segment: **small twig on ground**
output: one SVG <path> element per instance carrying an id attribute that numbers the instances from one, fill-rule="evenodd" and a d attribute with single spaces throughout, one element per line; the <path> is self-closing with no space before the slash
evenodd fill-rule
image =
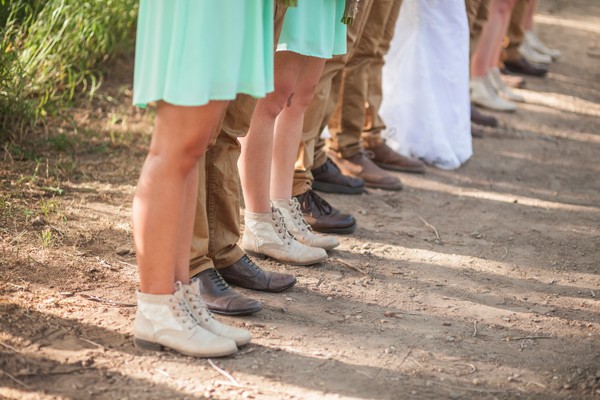
<path id="1" fill-rule="evenodd" d="M 477 325 L 477 321 L 474 321 L 474 328 L 473 337 L 476 337 L 478 332 Z"/>
<path id="2" fill-rule="evenodd" d="M 318 289 L 320 286 L 324 281 L 324 277 L 321 277 L 318 281 L 315 287 L 315 289 Z"/>
<path id="3" fill-rule="evenodd" d="M 508 251 L 507 247 L 503 246 L 504 251 L 505 251 L 504 255 L 500 258 L 500 261 L 503 261 L 506 257 L 508 255 Z"/>
<path id="4" fill-rule="evenodd" d="M 120 307 L 136 307 L 136 304 L 127 303 L 119 302 L 112 300 L 92 295 L 84 294 L 80 294 L 81 297 L 85 298 L 85 299 L 110 305 Z"/>
<path id="5" fill-rule="evenodd" d="M 208 363 L 218 372 L 222 375 L 226 377 L 234 386 L 241 387 L 242 385 L 230 374 L 226 371 L 217 366 L 211 359 L 208 359 Z"/>
<path id="6" fill-rule="evenodd" d="M 127 266 L 134 267 L 132 268 L 137 268 L 137 266 L 133 264 L 126 262 L 116 259 L 116 261 Z"/>
<path id="7" fill-rule="evenodd" d="M 511 338 L 509 337 L 505 340 L 510 341 L 527 340 L 546 339 L 555 339 L 555 337 L 551 336 L 527 336 L 525 337 L 521 337 Z"/>
<path id="8" fill-rule="evenodd" d="M 330 261 L 336 262 L 342 265 L 352 269 L 364 275 L 368 275 L 368 273 L 360 268 L 356 266 L 350 264 L 338 258 L 335 258 Z"/>
<path id="9" fill-rule="evenodd" d="M 16 378 L 10 374 L 2 370 L 0 370 L 1 373 L 5 375 L 12 380 L 18 384 L 26 388 L 26 389 L 30 389 L 32 388 L 20 380 Z"/>
<path id="10" fill-rule="evenodd" d="M 18 350 L 13 347 L 2 342 L 0 342 L 0 346 L 1 344 L 2 346 L 15 352 L 18 353 Z"/>
<path id="11" fill-rule="evenodd" d="M 106 347 L 102 345 L 91 340 L 79 337 L 79 339 L 83 341 L 96 346 L 104 350 L 106 350 Z"/>
<path id="12" fill-rule="evenodd" d="M 425 225 L 426 226 L 433 230 L 434 233 L 436 237 L 436 239 L 441 245 L 442 241 L 441 238 L 437 229 L 437 228 L 427 221 L 422 217 L 418 214 L 415 213 L 415 214 Z"/>

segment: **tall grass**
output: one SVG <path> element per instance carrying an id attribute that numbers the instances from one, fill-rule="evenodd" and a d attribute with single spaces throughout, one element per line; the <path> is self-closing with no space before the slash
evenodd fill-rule
<path id="1" fill-rule="evenodd" d="M 19 138 L 35 123 L 68 106 L 75 97 L 82 94 L 93 95 L 100 85 L 104 64 L 112 57 L 121 51 L 131 48 L 134 37 L 134 27 L 138 0 L 0 0 L 0 134 L 4 132 L 4 138 L 13 139 Z"/>

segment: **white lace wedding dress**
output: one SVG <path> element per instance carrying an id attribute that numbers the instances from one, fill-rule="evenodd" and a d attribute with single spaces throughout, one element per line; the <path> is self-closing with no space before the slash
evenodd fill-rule
<path id="1" fill-rule="evenodd" d="M 385 135 L 391 147 L 403 154 L 419 158 L 430 164 L 443 169 L 456 169 L 472 156 L 472 144 L 470 124 L 469 73 L 469 34 L 464 0 L 404 0 L 398 20 L 395 33 L 383 72 L 383 102 L 380 113 L 388 128 Z"/>

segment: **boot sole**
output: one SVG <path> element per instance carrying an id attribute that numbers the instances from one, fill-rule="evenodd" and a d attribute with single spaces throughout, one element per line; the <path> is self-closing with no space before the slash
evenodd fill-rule
<path id="1" fill-rule="evenodd" d="M 217 310 L 207 306 L 208 309 L 212 312 L 216 314 L 230 316 L 238 316 L 249 315 L 260 311 L 264 308 L 262 307 L 261 307 L 257 309 L 246 310 L 230 311 Z"/>
<path id="2" fill-rule="evenodd" d="M 341 194 L 345 194 L 356 195 L 364 193 L 364 187 L 356 188 L 328 183 L 324 182 L 314 181 L 311 187 L 315 190 L 328 193 Z"/>
<path id="3" fill-rule="evenodd" d="M 421 168 L 415 167 L 416 168 L 404 167 L 397 167 L 397 166 L 380 163 L 376 163 L 376 165 L 383 169 L 397 172 L 401 172 L 414 173 L 423 174 L 426 172 L 425 168 Z"/>
<path id="4" fill-rule="evenodd" d="M 260 253 L 255 252 L 250 250 L 244 249 L 247 254 L 259 259 L 264 260 L 268 258 L 272 259 L 278 262 L 285 264 L 297 266 L 306 266 L 316 264 L 321 262 L 327 259 L 327 256 L 319 259 L 305 262 L 295 262 L 278 259 L 274 257 Z"/>
<path id="5" fill-rule="evenodd" d="M 366 186 L 370 188 L 374 188 L 392 191 L 399 191 L 403 190 L 403 185 L 399 185 L 389 186 L 378 184 L 372 184 L 366 183 Z"/>
<path id="6" fill-rule="evenodd" d="M 348 227 L 340 228 L 333 228 L 315 229 L 313 226 L 312 229 L 316 232 L 328 234 L 333 234 L 346 235 L 354 233 L 357 227 L 357 223 L 353 225 Z"/>
<path id="7" fill-rule="evenodd" d="M 134 343 L 135 347 L 143 350 L 156 351 L 168 350 L 172 350 L 178 353 L 190 356 L 203 358 L 222 357 L 228 356 L 233 354 L 237 351 L 226 351 L 208 354 L 196 354 L 173 349 L 155 342 L 152 342 L 137 338 L 134 338 Z"/>

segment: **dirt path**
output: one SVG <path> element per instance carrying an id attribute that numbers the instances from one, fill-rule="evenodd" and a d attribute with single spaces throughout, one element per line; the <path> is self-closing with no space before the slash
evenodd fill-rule
<path id="1" fill-rule="evenodd" d="M 251 329 L 256 339 L 233 357 L 213 362 L 234 377 L 230 380 L 208 362 L 168 353 L 147 353 L 134 349 L 129 332 L 134 313 L 135 259 L 130 253 L 131 234 L 129 218 L 131 197 L 150 131 L 150 117 L 126 106 L 132 89 L 127 85 L 131 70 L 126 62 L 105 86 L 106 99 L 93 106 L 73 111 L 74 120 L 48 129 L 49 135 L 32 149 L 6 148 L 0 170 L 0 399 L 170 399 L 197 398 L 224 399 L 514 399 L 600 399 L 600 68 L 600 3 L 594 0 L 542 1 L 538 24 L 542 39 L 564 52 L 546 80 L 528 79 L 528 89 L 521 91 L 528 101 L 515 115 L 501 116 L 502 125 L 475 142 L 475 157 L 457 172 L 429 169 L 425 176 L 402 175 L 406 188 L 401 194 L 375 191 L 359 196 L 326 196 L 338 207 L 355 212 L 361 228 L 352 237 L 341 237 L 342 245 L 323 265 L 308 269 L 265 262 L 265 267 L 296 273 L 300 283 L 285 294 L 249 293 L 267 306 L 253 317 L 226 319 L 230 323 Z M 31 160 L 36 149 L 39 161 Z"/>

